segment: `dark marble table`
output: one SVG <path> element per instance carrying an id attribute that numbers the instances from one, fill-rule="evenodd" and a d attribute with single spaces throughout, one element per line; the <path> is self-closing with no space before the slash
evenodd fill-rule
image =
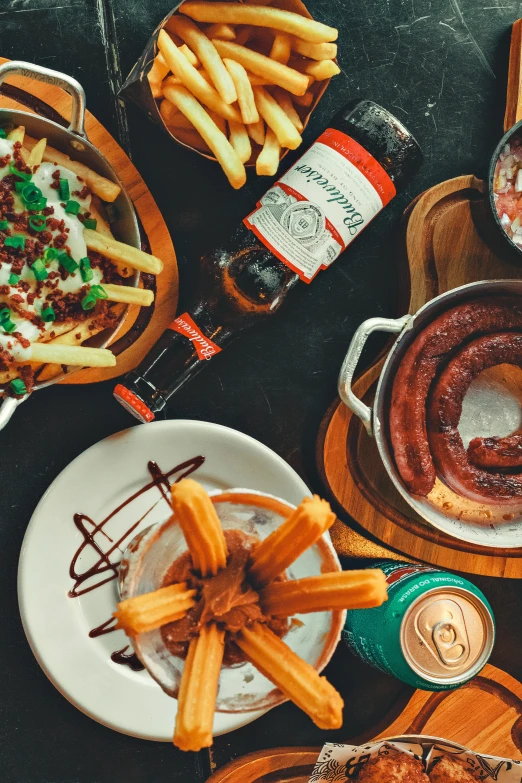
<path id="1" fill-rule="evenodd" d="M 390 108 L 415 133 L 425 152 L 425 165 L 408 192 L 398 197 L 338 262 L 309 286 L 299 286 L 273 320 L 244 334 L 170 402 L 169 416 L 219 422 L 258 438 L 283 456 L 317 492 L 321 490 L 314 463 L 315 440 L 321 418 L 335 395 L 337 373 L 353 330 L 365 317 L 394 314 L 399 290 L 407 282 L 399 278 L 391 242 L 400 213 L 414 195 L 441 180 L 465 173 L 484 175 L 490 153 L 501 135 L 510 26 L 522 9 L 517 0 L 310 0 L 309 6 L 316 17 L 339 27 L 341 73 L 332 83 L 304 136 L 311 141 L 330 117 L 346 100 L 365 95 Z M 71 460 L 96 441 L 135 423 L 111 397 L 112 382 L 91 387 L 56 387 L 41 392 L 29 401 L 0 435 L 1 494 L 0 601 L 0 779 L 5 783 L 158 783 L 205 780 L 211 769 L 209 754 L 183 754 L 170 746 L 125 737 L 93 722 L 69 704 L 44 676 L 26 642 L 17 609 L 16 572 L 21 543 L 29 518 L 46 487 Z M 134 109 L 119 105 L 115 92 L 140 53 L 152 29 L 171 7 L 167 0 L 0 0 L 0 55 L 28 60 L 71 73 L 85 85 L 89 108 L 128 149 L 165 216 L 180 258 L 182 304 L 197 272 L 199 252 L 219 241 L 247 212 L 268 184 L 253 177 L 240 193 L 233 192 L 215 166 L 178 148 Z M 368 731 L 404 692 L 404 685 L 354 660 L 342 646 L 326 671 L 346 701 L 344 728 L 328 738 L 339 741 Z M 217 765 L 246 752 L 276 745 L 317 745 L 327 738 L 302 713 L 287 703 L 244 729 L 216 740 L 211 761 Z M 519 581 L 474 578 L 492 602 L 497 617 L 499 638 L 491 661 L 520 679 L 522 673 Z M 164 158 L 161 167 L 154 162 L 158 151 Z"/>

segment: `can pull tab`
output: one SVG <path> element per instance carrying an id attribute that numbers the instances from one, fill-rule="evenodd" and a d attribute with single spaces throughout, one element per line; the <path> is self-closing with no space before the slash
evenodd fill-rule
<path id="1" fill-rule="evenodd" d="M 448 599 L 444 599 L 435 602 L 424 608 L 418 616 L 417 621 L 417 631 L 431 652 L 447 667 L 459 667 L 463 665 L 469 656 L 470 648 L 464 615 L 458 603 Z"/>

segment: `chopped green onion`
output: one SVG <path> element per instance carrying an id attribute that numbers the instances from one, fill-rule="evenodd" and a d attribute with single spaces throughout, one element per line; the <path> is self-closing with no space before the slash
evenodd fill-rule
<path id="1" fill-rule="evenodd" d="M 8 280 L 8 284 L 12 286 L 17 285 L 21 278 L 19 277 L 21 276 L 14 273 L 11 273 Z"/>
<path id="2" fill-rule="evenodd" d="M 45 323 L 46 322 L 52 322 L 56 320 L 56 315 L 52 306 L 50 305 L 42 309 L 41 316 Z"/>
<path id="3" fill-rule="evenodd" d="M 13 391 L 14 394 L 19 395 L 23 395 L 27 393 L 27 389 L 25 383 L 20 379 L 19 378 L 12 380 L 8 387 Z"/>
<path id="4" fill-rule="evenodd" d="M 32 211 L 40 211 L 44 209 L 47 205 L 47 198 L 43 197 L 42 198 L 28 206 L 28 209 Z"/>
<path id="5" fill-rule="evenodd" d="M 33 182 L 28 182 L 24 187 L 21 192 L 22 200 L 28 205 L 40 200 L 43 195 L 41 189 L 36 186 Z"/>
<path id="6" fill-rule="evenodd" d="M 91 293 L 98 299 L 107 299 L 108 295 L 104 289 L 101 285 L 95 285 L 90 288 L 90 293 Z"/>
<path id="7" fill-rule="evenodd" d="M 31 266 L 31 268 L 35 276 L 36 280 L 41 281 L 45 280 L 48 276 L 48 272 L 42 259 L 36 259 Z"/>
<path id="8" fill-rule="evenodd" d="M 67 202 L 70 198 L 70 189 L 68 180 L 64 178 L 59 178 L 59 191 L 60 199 Z"/>
<path id="9" fill-rule="evenodd" d="M 4 219 L 5 220 L 0 220 L 0 230 L 5 230 L 7 227 L 8 229 L 8 220 Z"/>
<path id="10" fill-rule="evenodd" d="M 14 162 L 11 162 L 9 166 L 9 170 L 11 174 L 13 174 L 17 176 L 21 179 L 26 181 L 30 181 L 32 177 L 31 173 L 28 174 L 19 170 L 16 166 Z"/>
<path id="11" fill-rule="evenodd" d="M 2 128 L 0 128 L 0 138 L 4 138 L 3 139 L 7 138 L 7 134 L 6 131 Z"/>
<path id="12" fill-rule="evenodd" d="M 81 301 L 81 305 L 83 310 L 89 310 L 94 308 L 97 300 L 96 296 L 89 292 Z"/>
<path id="13" fill-rule="evenodd" d="M 93 279 L 93 272 L 91 268 L 90 261 L 89 257 L 85 257 L 80 260 L 80 269 L 83 282 L 88 282 Z"/>
<path id="14" fill-rule="evenodd" d="M 27 184 L 24 180 L 19 181 L 15 182 L 15 191 L 20 193 L 23 191 Z"/>
<path id="15" fill-rule="evenodd" d="M 50 247 L 49 247 L 45 249 L 43 257 L 45 262 L 49 262 L 52 260 L 57 259 L 59 255 L 59 251 L 57 249 Z"/>
<path id="16" fill-rule="evenodd" d="M 10 319 L 10 311 L 8 307 L 5 307 L 0 310 L 0 325 L 4 323 L 6 321 Z"/>
<path id="17" fill-rule="evenodd" d="M 84 228 L 89 229 L 96 230 L 97 226 L 97 220 L 92 218 L 85 218 L 83 222 Z"/>
<path id="18" fill-rule="evenodd" d="M 8 247 L 19 248 L 24 249 L 25 245 L 25 237 L 22 235 L 15 235 L 6 237 L 4 241 L 4 245 Z"/>
<path id="19" fill-rule="evenodd" d="M 76 261 L 69 256 L 65 251 L 61 251 L 58 255 L 58 259 L 60 264 L 70 273 L 75 272 L 79 267 Z"/>
<path id="20" fill-rule="evenodd" d="M 15 331 L 16 327 L 15 323 L 11 319 L 11 315 L 10 311 L 7 307 L 6 309 L 0 311 L 0 327 L 7 333 L 11 333 Z"/>
<path id="21" fill-rule="evenodd" d="M 80 205 L 79 202 L 72 200 L 68 200 L 65 207 L 65 212 L 69 214 L 76 215 L 78 215 L 80 209 Z"/>
<path id="22" fill-rule="evenodd" d="M 42 215 L 31 215 L 28 219 L 28 224 L 32 230 L 39 232 L 42 231 L 46 228 L 46 222 L 47 224 L 46 218 Z"/>

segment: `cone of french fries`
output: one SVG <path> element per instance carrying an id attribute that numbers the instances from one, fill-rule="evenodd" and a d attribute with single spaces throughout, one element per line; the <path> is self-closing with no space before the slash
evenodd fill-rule
<path id="1" fill-rule="evenodd" d="M 302 0 L 187 0 L 174 8 L 160 23 L 120 91 L 121 96 L 137 104 L 178 143 L 220 164 L 232 187 L 239 188 L 246 182 L 246 167 L 255 167 L 257 175 L 272 176 L 276 174 L 280 161 L 289 150 L 298 148 L 302 140 L 301 135 L 332 77 L 340 72 L 337 62 L 337 30 L 321 21 L 313 20 Z"/>

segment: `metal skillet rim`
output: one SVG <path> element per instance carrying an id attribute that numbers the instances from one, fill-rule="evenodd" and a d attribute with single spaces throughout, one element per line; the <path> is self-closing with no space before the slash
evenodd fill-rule
<path id="1" fill-rule="evenodd" d="M 481 292 L 485 294 L 495 292 L 490 289 L 506 287 L 515 284 L 522 288 L 522 279 L 500 279 L 496 280 L 477 281 L 456 287 L 433 298 L 412 315 L 410 320 L 396 338 L 389 351 L 379 375 L 372 411 L 372 415 L 375 441 L 384 467 L 395 488 L 412 509 L 430 526 L 443 532 L 456 540 L 481 547 L 499 550 L 513 550 L 522 548 L 522 541 L 515 544 L 495 544 L 492 540 L 483 541 L 457 534 L 428 516 L 424 508 L 422 510 L 413 504 L 413 495 L 407 490 L 399 476 L 393 458 L 391 448 L 387 448 L 387 434 L 386 427 L 381 424 L 378 413 L 378 408 L 382 405 L 381 399 L 386 390 L 383 386 L 385 377 L 389 366 L 393 361 L 398 344 L 404 334 L 415 328 L 414 323 L 420 315 L 433 308 L 438 302 L 455 297 L 460 297 L 460 293 L 470 292 L 470 296 L 464 296 L 459 303 L 472 298 L 479 297 Z M 449 304 L 438 315 L 456 304 Z M 522 526 L 522 519 L 515 524 Z M 388 383 L 392 382 L 390 377 Z"/>
<path id="2" fill-rule="evenodd" d="M 112 175 L 112 179 L 121 189 L 121 194 L 129 206 L 129 213 L 135 230 L 136 244 L 132 245 L 140 249 L 139 243 L 140 231 L 135 208 L 133 202 L 113 167 L 100 150 L 91 143 L 87 135 L 79 136 L 62 125 L 36 113 L 15 109 L 7 108 L 0 106 L 0 115 L 5 113 L 11 116 L 27 117 L 32 123 L 36 120 L 54 128 L 63 136 L 64 140 L 75 141 L 85 146 L 98 158 L 102 160 Z M 98 347 L 105 348 L 112 342 L 123 325 L 128 313 L 129 305 L 127 305 L 116 325 L 100 343 Z M 33 392 L 53 385 L 85 368 L 76 367 L 43 383 L 36 383 L 34 387 Z M 138 287 L 140 278 L 140 272 L 136 270 L 128 287 Z M 74 161 L 74 145 L 71 150 L 60 148 L 59 151 L 70 156 Z M 1 393 L 1 397 L 6 396 Z"/>
<path id="3" fill-rule="evenodd" d="M 512 138 L 518 134 L 522 137 L 522 119 L 507 131 L 502 137 L 494 151 L 490 161 L 488 172 L 488 203 L 495 223 L 503 237 L 510 247 L 516 251 L 520 261 L 522 261 L 522 247 L 516 244 L 507 233 L 502 225 L 496 209 L 493 186 L 496 166 L 503 148 Z"/>

